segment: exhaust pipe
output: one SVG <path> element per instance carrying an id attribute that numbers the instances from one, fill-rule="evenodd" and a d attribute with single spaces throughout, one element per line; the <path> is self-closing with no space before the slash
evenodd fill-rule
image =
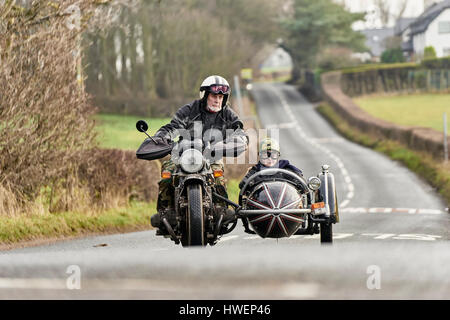
<path id="1" fill-rule="evenodd" d="M 165 217 L 163 217 L 162 220 L 165 226 L 172 238 L 172 240 L 176 242 L 177 244 L 179 241 L 172 228 Z"/>

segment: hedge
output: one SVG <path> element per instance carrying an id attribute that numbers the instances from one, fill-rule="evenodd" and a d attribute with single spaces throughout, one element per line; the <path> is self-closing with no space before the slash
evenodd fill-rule
<path id="1" fill-rule="evenodd" d="M 444 58 L 424 59 L 421 64 L 424 68 L 431 69 L 450 69 L 450 57 L 444 57 Z"/>
<path id="2" fill-rule="evenodd" d="M 341 85 L 343 92 L 350 96 L 355 96 L 383 92 L 393 92 L 406 91 L 410 92 L 423 91 L 427 92 L 440 91 L 448 91 L 450 88 L 450 57 L 444 58 L 423 60 L 421 64 L 413 63 L 377 64 L 369 64 L 356 67 L 341 69 L 342 74 Z"/>

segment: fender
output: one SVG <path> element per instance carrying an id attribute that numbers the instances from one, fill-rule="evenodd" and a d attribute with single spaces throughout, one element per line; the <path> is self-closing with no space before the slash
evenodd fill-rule
<path id="1" fill-rule="evenodd" d="M 186 191 L 186 186 L 193 183 L 197 183 L 201 185 L 204 193 L 206 191 L 205 186 L 206 180 L 205 182 L 205 177 L 199 174 L 190 174 L 190 175 L 182 177 L 180 183 L 182 185 L 182 189 L 180 192 L 180 194 L 184 193 L 185 189 Z"/>
<path id="2" fill-rule="evenodd" d="M 328 208 L 326 216 L 332 216 L 336 217 L 336 222 L 340 222 L 339 221 L 338 209 L 336 203 L 336 196 L 335 179 L 334 174 L 328 171 L 328 166 L 324 165 L 322 168 L 322 172 L 318 176 L 321 181 L 321 185 L 319 191 L 323 201 L 324 201 Z"/>

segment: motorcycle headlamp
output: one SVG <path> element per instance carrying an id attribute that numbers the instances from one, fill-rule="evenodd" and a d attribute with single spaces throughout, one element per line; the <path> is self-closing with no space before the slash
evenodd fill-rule
<path id="1" fill-rule="evenodd" d="M 321 180 L 317 177 L 310 177 L 308 180 L 308 186 L 311 190 L 315 191 L 319 189 L 321 184 Z"/>
<path id="2" fill-rule="evenodd" d="M 189 149 L 185 151 L 182 154 L 180 158 L 180 162 L 181 168 L 185 171 L 189 173 L 194 173 L 199 171 L 203 168 L 204 162 L 204 158 L 202 154 L 199 150 L 193 149 Z"/>

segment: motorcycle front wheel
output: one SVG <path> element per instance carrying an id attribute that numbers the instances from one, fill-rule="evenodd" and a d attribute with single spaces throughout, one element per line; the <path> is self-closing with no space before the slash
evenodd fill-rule
<path id="1" fill-rule="evenodd" d="M 201 185 L 197 184 L 187 185 L 188 206 L 187 210 L 186 223 L 186 230 L 185 238 L 187 246 L 204 246 L 205 244 L 204 233 L 204 215 L 202 203 L 202 189 Z"/>

